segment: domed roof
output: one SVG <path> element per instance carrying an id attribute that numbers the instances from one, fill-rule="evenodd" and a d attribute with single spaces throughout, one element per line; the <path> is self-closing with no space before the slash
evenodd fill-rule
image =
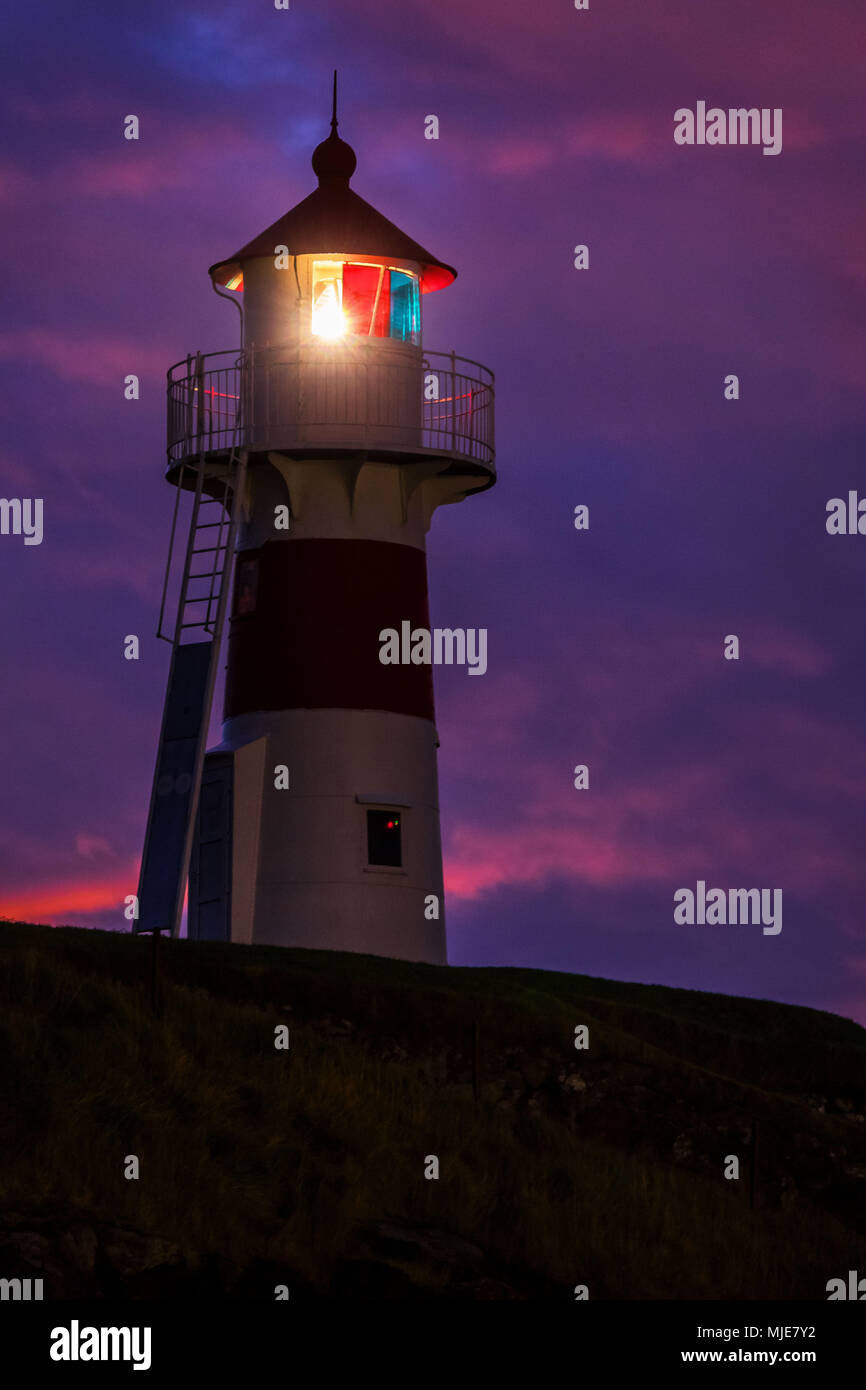
<path id="1" fill-rule="evenodd" d="M 349 181 L 357 166 L 357 161 L 354 150 L 336 134 L 336 121 L 333 121 L 330 135 L 315 148 L 312 158 L 312 167 L 318 178 L 320 183 L 336 179 Z"/>
<path id="2" fill-rule="evenodd" d="M 357 163 L 354 150 L 337 135 L 336 103 L 329 136 L 315 148 L 311 162 L 319 182 L 317 189 L 229 258 L 212 266 L 209 272 L 216 283 L 242 289 L 243 263 L 253 258 L 274 257 L 276 246 L 286 246 L 291 255 L 344 253 L 420 263 L 420 287 L 422 292 L 434 291 L 452 283 L 456 277 L 457 271 L 440 261 L 352 190 L 348 185 Z"/>

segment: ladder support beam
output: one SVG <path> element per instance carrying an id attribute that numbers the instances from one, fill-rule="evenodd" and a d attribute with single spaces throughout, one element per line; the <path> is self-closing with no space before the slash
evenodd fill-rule
<path id="1" fill-rule="evenodd" d="M 228 474 L 223 477 L 223 499 L 213 498 L 203 493 L 208 461 L 206 453 L 200 454 L 196 471 L 196 483 L 173 633 L 170 640 L 162 629 L 178 516 L 175 508 L 160 615 L 158 635 L 172 641 L 172 652 L 139 881 L 139 914 L 133 929 L 138 932 L 170 931 L 176 937 L 180 930 L 220 648 L 231 582 L 230 572 L 243 501 L 247 459 L 247 451 L 234 449 Z M 219 545 L 198 549 L 195 542 L 201 531 L 219 525 Z M 191 570 L 195 555 L 212 552 L 215 566 L 204 575 Z M 214 504 L 224 508 L 220 522 L 200 522 L 201 507 Z M 195 580 L 208 579 L 211 592 L 197 599 L 190 594 L 190 584 Z M 196 628 L 203 636 L 201 641 L 182 643 L 182 634 Z M 206 616 L 193 617 L 197 605 L 207 604 Z"/>

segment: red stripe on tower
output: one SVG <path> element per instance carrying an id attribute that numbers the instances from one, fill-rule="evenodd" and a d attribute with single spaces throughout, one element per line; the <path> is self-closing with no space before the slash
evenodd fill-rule
<path id="1" fill-rule="evenodd" d="M 240 552 L 237 556 L 235 614 L 231 620 L 224 711 L 226 719 L 247 713 L 302 708 L 363 709 L 389 711 L 434 720 L 433 681 L 429 665 L 382 665 L 380 632 L 388 627 L 400 631 L 402 622 L 429 629 L 426 557 L 420 549 L 395 543 L 350 539 L 296 539 L 270 542 L 259 549 Z"/>

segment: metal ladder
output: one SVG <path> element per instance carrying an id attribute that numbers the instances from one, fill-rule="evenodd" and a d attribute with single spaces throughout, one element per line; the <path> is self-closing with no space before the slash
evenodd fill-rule
<path id="1" fill-rule="evenodd" d="M 139 880 L 137 932 L 179 934 L 193 839 L 220 646 L 231 583 L 231 569 L 244 492 L 248 452 L 235 446 L 218 472 L 211 456 L 200 446 L 196 462 L 181 464 L 164 579 L 157 636 L 171 644 L 171 658 Z M 193 499 L 174 625 L 166 628 L 166 611 L 177 537 L 182 495 L 193 490 Z M 184 488 L 186 471 L 194 472 L 194 488 Z"/>

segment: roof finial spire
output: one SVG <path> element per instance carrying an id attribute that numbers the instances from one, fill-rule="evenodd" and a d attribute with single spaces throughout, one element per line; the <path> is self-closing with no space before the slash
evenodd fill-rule
<path id="1" fill-rule="evenodd" d="M 333 92 L 331 126 L 330 135 L 313 151 L 312 166 L 319 179 L 319 183 L 348 182 L 356 167 L 356 159 L 353 149 L 337 135 L 337 69 L 333 74 Z"/>

